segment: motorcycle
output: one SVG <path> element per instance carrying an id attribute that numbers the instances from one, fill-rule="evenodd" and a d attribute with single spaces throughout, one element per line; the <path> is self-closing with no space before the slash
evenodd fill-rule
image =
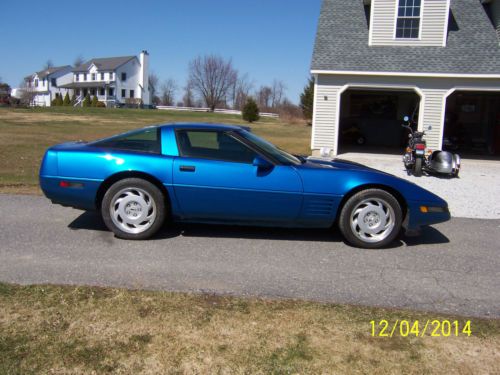
<path id="1" fill-rule="evenodd" d="M 424 138 L 425 132 L 414 131 L 410 125 L 408 116 L 404 117 L 405 124 L 401 125 L 410 131 L 409 136 L 408 145 L 403 156 L 403 161 L 408 174 L 412 173 L 419 178 L 424 171 L 430 174 L 443 174 L 458 178 L 460 172 L 461 162 L 460 156 L 447 151 L 432 151 L 428 150 Z M 429 130 L 433 129 L 429 126 Z"/>

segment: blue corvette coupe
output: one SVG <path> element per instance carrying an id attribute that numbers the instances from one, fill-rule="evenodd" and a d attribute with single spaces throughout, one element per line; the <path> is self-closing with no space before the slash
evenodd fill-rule
<path id="1" fill-rule="evenodd" d="M 107 226 L 117 237 L 127 239 L 147 239 L 156 233 L 168 219 L 175 221 L 268 226 L 329 228 L 337 224 L 346 241 L 354 246 L 366 248 L 379 248 L 387 245 L 395 239 L 404 227 L 408 230 L 415 230 L 422 226 L 449 220 L 450 216 L 446 201 L 414 184 L 385 173 L 357 164 L 339 160 L 321 160 L 292 155 L 255 135 L 246 128 L 237 126 L 198 124 L 170 124 L 150 127 L 91 142 L 69 142 L 49 148 L 44 156 L 40 171 L 40 185 L 45 195 L 54 203 L 86 210 L 99 210 Z"/>

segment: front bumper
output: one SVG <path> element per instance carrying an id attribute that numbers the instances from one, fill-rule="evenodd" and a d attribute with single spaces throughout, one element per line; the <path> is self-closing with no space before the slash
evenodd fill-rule
<path id="1" fill-rule="evenodd" d="M 435 203 L 437 202 L 409 202 L 408 209 L 403 224 L 403 226 L 408 233 L 419 231 L 420 227 L 426 225 L 430 225 L 445 222 L 450 220 L 451 216 L 447 206 L 440 206 Z M 422 206 L 430 208 L 427 212 L 423 212 L 421 209 Z"/>

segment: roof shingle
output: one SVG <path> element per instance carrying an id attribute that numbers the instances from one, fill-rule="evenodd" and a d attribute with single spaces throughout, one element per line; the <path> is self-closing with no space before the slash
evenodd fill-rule
<path id="1" fill-rule="evenodd" d="M 458 27 L 450 27 L 446 47 L 407 46 L 368 46 L 369 32 L 363 2 L 359 0 L 323 0 L 312 61 L 312 70 L 379 72 L 439 73 L 448 74 L 500 74 L 500 47 L 496 32 L 479 0 L 451 0 L 451 11 Z"/>

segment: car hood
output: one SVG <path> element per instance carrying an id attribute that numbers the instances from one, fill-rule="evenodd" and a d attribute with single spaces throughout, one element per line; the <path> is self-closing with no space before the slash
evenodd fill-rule
<path id="1" fill-rule="evenodd" d="M 349 170 L 364 170 L 375 171 L 381 173 L 386 173 L 369 167 L 365 165 L 358 163 L 346 160 L 340 159 L 327 159 L 311 158 L 307 158 L 304 164 L 306 167 L 317 168 L 329 168 Z"/>
<path id="2" fill-rule="evenodd" d="M 348 194 L 351 190 L 356 189 L 362 186 L 385 187 L 397 191 L 408 201 L 420 201 L 432 203 L 436 203 L 440 205 L 446 205 L 445 201 L 433 193 L 413 183 L 390 174 L 369 167 L 358 163 L 340 159 L 323 159 L 309 158 L 301 165 L 297 166 L 297 170 L 302 179 L 305 193 L 316 194 L 331 194 L 341 196 Z"/>

